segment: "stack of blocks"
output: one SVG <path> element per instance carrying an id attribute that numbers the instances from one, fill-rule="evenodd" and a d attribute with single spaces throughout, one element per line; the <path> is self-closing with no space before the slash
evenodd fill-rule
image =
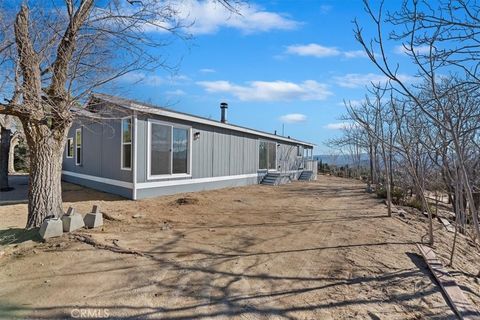
<path id="1" fill-rule="evenodd" d="M 88 213 L 84 218 L 84 223 L 86 228 L 93 228 L 98 227 L 103 225 L 103 216 L 98 207 L 99 206 L 94 205 L 91 213 Z"/>

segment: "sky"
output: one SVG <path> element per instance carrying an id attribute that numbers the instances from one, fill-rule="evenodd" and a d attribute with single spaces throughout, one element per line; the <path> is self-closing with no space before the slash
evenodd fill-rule
<path id="1" fill-rule="evenodd" d="M 229 12 L 220 4 L 208 1 L 187 0 L 179 11 L 189 26 L 187 32 L 193 35 L 192 39 L 175 41 L 163 49 L 168 62 L 179 66 L 175 73 L 161 69 L 150 72 L 135 72 L 118 79 L 119 87 L 115 93 L 130 98 L 148 102 L 180 111 L 219 120 L 220 114 L 220 101 L 229 103 L 228 119 L 230 123 L 270 132 L 274 132 L 316 144 L 314 154 L 324 154 L 332 152 L 325 144 L 328 140 L 341 134 L 343 123 L 341 116 L 345 113 L 344 100 L 349 100 L 355 103 L 364 97 L 367 84 L 385 79 L 366 56 L 353 34 L 353 19 L 357 18 L 368 35 L 375 31 L 363 8 L 361 0 L 335 1 L 294 0 L 262 1 L 249 1 L 237 7 L 241 15 Z M 400 72 L 406 77 L 413 76 L 415 70 L 409 69 L 407 57 L 398 43 L 387 46 L 387 54 L 400 62 Z M 401 1 L 388 1 L 389 10 L 399 9 Z"/>

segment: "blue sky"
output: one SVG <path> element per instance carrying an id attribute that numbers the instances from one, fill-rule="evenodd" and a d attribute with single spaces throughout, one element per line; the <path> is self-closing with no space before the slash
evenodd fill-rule
<path id="1" fill-rule="evenodd" d="M 315 153 L 327 153 L 328 149 L 323 143 L 329 139 L 340 134 L 341 116 L 344 112 L 343 99 L 357 101 L 366 93 L 365 85 L 384 79 L 363 53 L 354 38 L 352 20 L 357 17 L 367 33 L 373 31 L 360 0 L 340 1 L 251 1 L 238 7 L 243 16 L 228 13 L 221 5 L 209 1 L 201 2 L 188 0 L 180 10 L 185 20 L 194 22 L 188 30 L 194 37 L 189 41 L 178 40 L 163 50 L 171 65 L 179 63 L 178 73 L 173 74 L 161 69 L 151 73 L 137 72 L 121 78 L 114 93 L 197 115 L 218 119 L 220 115 L 219 103 L 225 101 L 229 103 L 228 122 L 270 132 L 282 133 L 282 124 L 285 124 L 285 135 L 318 144 Z M 387 49 L 392 58 L 408 62 L 407 57 L 393 44 Z M 408 63 L 403 63 L 399 73 L 414 75 L 408 68 Z M 390 10 L 400 6 L 400 1 L 391 1 Z"/>

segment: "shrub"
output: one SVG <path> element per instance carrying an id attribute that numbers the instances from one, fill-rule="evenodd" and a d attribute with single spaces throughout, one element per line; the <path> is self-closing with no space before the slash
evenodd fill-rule
<path id="1" fill-rule="evenodd" d="M 401 203 L 405 195 L 404 191 L 400 188 L 394 187 L 391 193 L 392 201 L 392 203 L 397 204 L 397 205 Z M 381 186 L 377 188 L 376 193 L 379 198 L 386 199 L 387 197 L 387 192 L 385 187 Z"/>

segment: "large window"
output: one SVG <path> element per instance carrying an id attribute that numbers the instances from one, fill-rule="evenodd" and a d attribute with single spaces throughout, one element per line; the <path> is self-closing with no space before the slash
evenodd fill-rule
<path id="1" fill-rule="evenodd" d="M 121 124 L 122 130 L 121 153 L 122 160 L 121 165 L 121 169 L 126 170 L 130 170 L 132 165 L 132 117 L 122 119 Z"/>
<path id="2" fill-rule="evenodd" d="M 149 155 L 150 170 L 149 175 L 153 176 L 179 174 L 189 174 L 189 159 L 190 137 L 190 129 L 182 127 L 153 122 L 149 122 L 149 134 L 150 138 Z"/>
<path id="3" fill-rule="evenodd" d="M 266 169 L 275 170 L 276 168 L 276 142 L 260 141 L 259 150 L 259 169 Z"/>
<path id="4" fill-rule="evenodd" d="M 73 158 L 74 153 L 74 149 L 73 138 L 68 138 L 67 141 L 67 153 L 66 157 L 69 158 Z"/>
<path id="5" fill-rule="evenodd" d="M 82 153 L 82 129 L 80 128 L 75 130 L 75 147 L 76 165 L 81 165 L 83 160 Z"/>

